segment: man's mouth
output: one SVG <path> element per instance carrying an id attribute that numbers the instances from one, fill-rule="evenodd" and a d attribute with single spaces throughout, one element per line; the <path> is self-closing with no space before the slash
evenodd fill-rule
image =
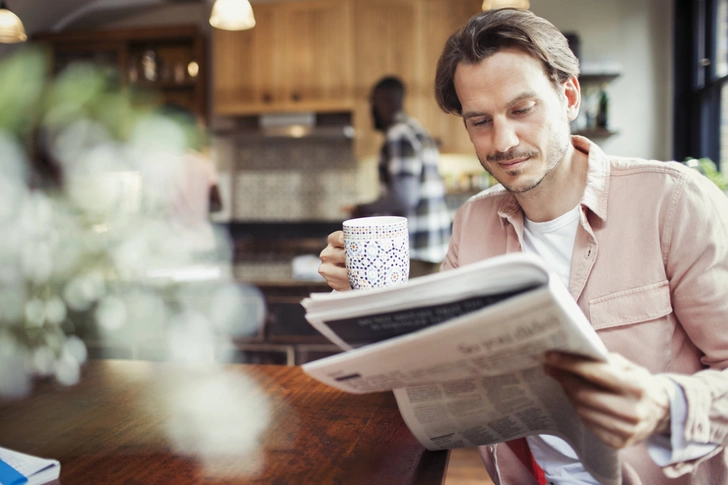
<path id="1" fill-rule="evenodd" d="M 531 157 L 526 157 L 522 158 L 514 159 L 511 160 L 498 162 L 501 167 L 505 169 L 510 170 L 517 168 L 524 164 Z"/>

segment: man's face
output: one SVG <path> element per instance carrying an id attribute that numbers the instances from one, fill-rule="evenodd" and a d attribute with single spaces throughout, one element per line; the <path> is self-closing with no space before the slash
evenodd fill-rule
<path id="1" fill-rule="evenodd" d="M 383 94 L 379 91 L 373 91 L 370 97 L 370 104 L 372 120 L 375 130 L 380 131 L 385 131 L 387 124 L 383 114 L 387 102 Z"/>
<path id="2" fill-rule="evenodd" d="M 528 192 L 551 178 L 563 159 L 571 142 L 569 123 L 578 112 L 578 85 L 571 79 L 556 89 L 544 73 L 540 62 L 518 49 L 505 49 L 473 65 L 460 64 L 456 69 L 454 81 L 467 131 L 482 165 L 490 173 L 509 191 L 519 194 Z"/>

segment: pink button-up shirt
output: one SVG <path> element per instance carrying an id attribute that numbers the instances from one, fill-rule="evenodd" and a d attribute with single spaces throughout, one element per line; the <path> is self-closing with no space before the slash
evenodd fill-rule
<path id="1" fill-rule="evenodd" d="M 728 198 L 704 176 L 680 164 L 608 156 L 584 137 L 572 137 L 574 147 L 588 155 L 587 184 L 580 203 L 581 213 L 572 257 L 569 290 L 609 350 L 616 352 L 655 373 L 666 373 L 684 389 L 688 407 L 684 436 L 687 441 L 725 444 L 728 439 L 728 316 Z M 523 231 L 523 213 L 515 198 L 499 185 L 472 197 L 455 215 L 453 235 L 443 269 L 453 268 L 505 253 L 521 251 Z M 623 483 L 630 485 L 689 484 L 728 484 L 728 461 L 723 446 L 698 460 L 659 468 L 649 456 L 643 444 L 621 451 Z M 481 454 L 496 485 L 525 485 L 536 483 L 507 446 L 481 447 Z"/>

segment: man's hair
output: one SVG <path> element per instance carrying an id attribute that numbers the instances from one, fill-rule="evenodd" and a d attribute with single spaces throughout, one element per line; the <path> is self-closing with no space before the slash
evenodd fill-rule
<path id="1" fill-rule="evenodd" d="M 530 55 L 541 62 L 545 74 L 555 86 L 579 74 L 579 61 L 570 49 L 566 38 L 553 24 L 527 10 L 507 8 L 486 11 L 473 16 L 466 24 L 449 38 L 438 62 L 435 80 L 435 94 L 438 105 L 446 112 L 462 115 L 462 106 L 457 96 L 454 84 L 454 77 L 457 66 L 461 63 L 473 65 L 505 48 L 516 48 Z"/>
<path id="2" fill-rule="evenodd" d="M 375 85 L 371 93 L 382 93 L 391 103 L 402 105 L 406 91 L 404 83 L 402 82 L 400 78 L 393 76 L 388 76 L 379 80 Z"/>

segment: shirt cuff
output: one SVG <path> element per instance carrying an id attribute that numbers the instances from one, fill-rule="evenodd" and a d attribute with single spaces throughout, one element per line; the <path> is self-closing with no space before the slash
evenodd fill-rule
<path id="1" fill-rule="evenodd" d="M 684 429 L 687 412 L 687 402 L 682 388 L 673 380 L 668 378 L 672 385 L 667 387 L 670 403 L 670 416 L 671 420 L 670 431 L 670 436 L 659 434 L 652 435 L 646 442 L 648 452 L 653 460 L 658 466 L 663 467 L 677 463 L 691 461 L 706 455 L 719 446 L 718 444 L 708 443 L 698 443 L 684 440 Z"/>

